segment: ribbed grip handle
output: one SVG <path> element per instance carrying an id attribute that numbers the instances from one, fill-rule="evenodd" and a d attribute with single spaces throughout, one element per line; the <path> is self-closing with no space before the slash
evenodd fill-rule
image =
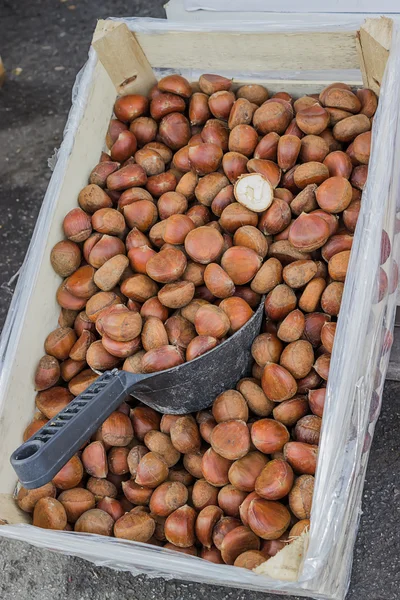
<path id="1" fill-rule="evenodd" d="M 19 447 L 11 456 L 11 463 L 22 485 L 28 489 L 33 489 L 48 483 L 61 469 L 65 464 L 94 433 L 105 420 L 123 401 L 135 382 L 147 377 L 142 375 L 136 375 L 115 369 L 104 373 L 80 395 L 75 398 L 60 412 L 26 442 Z"/>

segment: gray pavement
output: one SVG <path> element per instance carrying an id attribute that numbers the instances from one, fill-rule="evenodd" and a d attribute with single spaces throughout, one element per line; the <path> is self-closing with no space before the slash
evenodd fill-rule
<path id="1" fill-rule="evenodd" d="M 163 17 L 162 0 L 107 1 L 103 0 L 31 0 L 27 2 L 0 0 L 0 53 L 8 72 L 8 80 L 0 96 L 0 327 L 4 321 L 14 286 L 10 281 L 22 263 L 50 175 L 47 160 L 61 141 L 63 129 L 70 105 L 71 90 L 76 74 L 85 61 L 91 36 L 98 18 L 118 15 Z M 276 596 L 184 582 L 148 578 L 97 567 L 80 559 L 60 555 L 17 542 L 10 542 L 0 538 L 0 599 L 5 600 L 127 600 L 149 600 L 154 599 L 181 600 L 273 600 Z M 374 438 L 363 498 L 363 514 L 354 556 L 354 565 L 349 600 L 400 600 L 400 383 L 388 382 L 385 388 L 382 413 Z"/>

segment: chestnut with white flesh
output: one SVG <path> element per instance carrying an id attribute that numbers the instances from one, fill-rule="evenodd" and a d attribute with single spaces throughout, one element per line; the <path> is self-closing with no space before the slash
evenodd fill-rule
<path id="1" fill-rule="evenodd" d="M 234 194 L 237 201 L 253 212 L 262 212 L 269 208 L 273 200 L 273 189 L 269 181 L 262 175 L 258 173 L 253 173 L 249 174 L 245 174 L 239 177 L 234 186 Z"/>

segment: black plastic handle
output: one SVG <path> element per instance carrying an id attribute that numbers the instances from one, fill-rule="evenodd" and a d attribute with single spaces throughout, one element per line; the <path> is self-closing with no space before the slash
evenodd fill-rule
<path id="1" fill-rule="evenodd" d="M 148 377 L 148 375 L 136 375 L 115 369 L 105 372 L 81 394 L 72 400 L 66 407 L 12 454 L 10 461 L 20 481 L 25 488 L 32 489 L 37 488 L 49 482 L 61 469 L 66 463 L 93 434 L 107 418 L 124 400 L 132 388 L 132 384 Z"/>

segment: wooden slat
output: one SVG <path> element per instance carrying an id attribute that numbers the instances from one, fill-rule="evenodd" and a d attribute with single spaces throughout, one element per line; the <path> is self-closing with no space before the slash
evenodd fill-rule
<path id="1" fill-rule="evenodd" d="M 147 94 L 156 81 L 152 68 L 137 40 L 124 23 L 109 21 L 99 21 L 92 42 L 100 60 L 114 84 L 119 94 L 138 93 Z"/>
<path id="2" fill-rule="evenodd" d="M 290 79 L 252 79 L 250 75 L 248 78 L 242 79 L 234 78 L 234 82 L 233 89 L 245 84 L 256 83 L 263 85 L 268 89 L 270 95 L 284 90 L 290 94 L 295 98 L 305 95 L 314 93 L 318 93 L 333 82 L 338 80 L 334 77 L 330 79 L 327 78 L 322 80 Z M 362 87 L 363 82 L 361 76 L 359 79 L 342 77 L 341 81 L 348 84 L 352 88 Z"/>
<path id="3" fill-rule="evenodd" d="M 384 17 L 378 19 L 367 19 L 364 25 L 361 27 L 357 37 L 357 47 L 364 86 L 370 88 L 379 95 L 381 85 L 386 65 L 389 55 L 391 40 L 393 20 Z"/>
<path id="4" fill-rule="evenodd" d="M 134 34 L 152 67 L 188 68 L 211 72 L 216 72 L 230 70 L 247 72 L 268 71 L 287 69 L 296 70 L 354 69 L 360 67 L 356 47 L 356 31 L 330 32 L 283 33 L 189 32 L 181 31 L 155 34 L 139 33 Z"/>

